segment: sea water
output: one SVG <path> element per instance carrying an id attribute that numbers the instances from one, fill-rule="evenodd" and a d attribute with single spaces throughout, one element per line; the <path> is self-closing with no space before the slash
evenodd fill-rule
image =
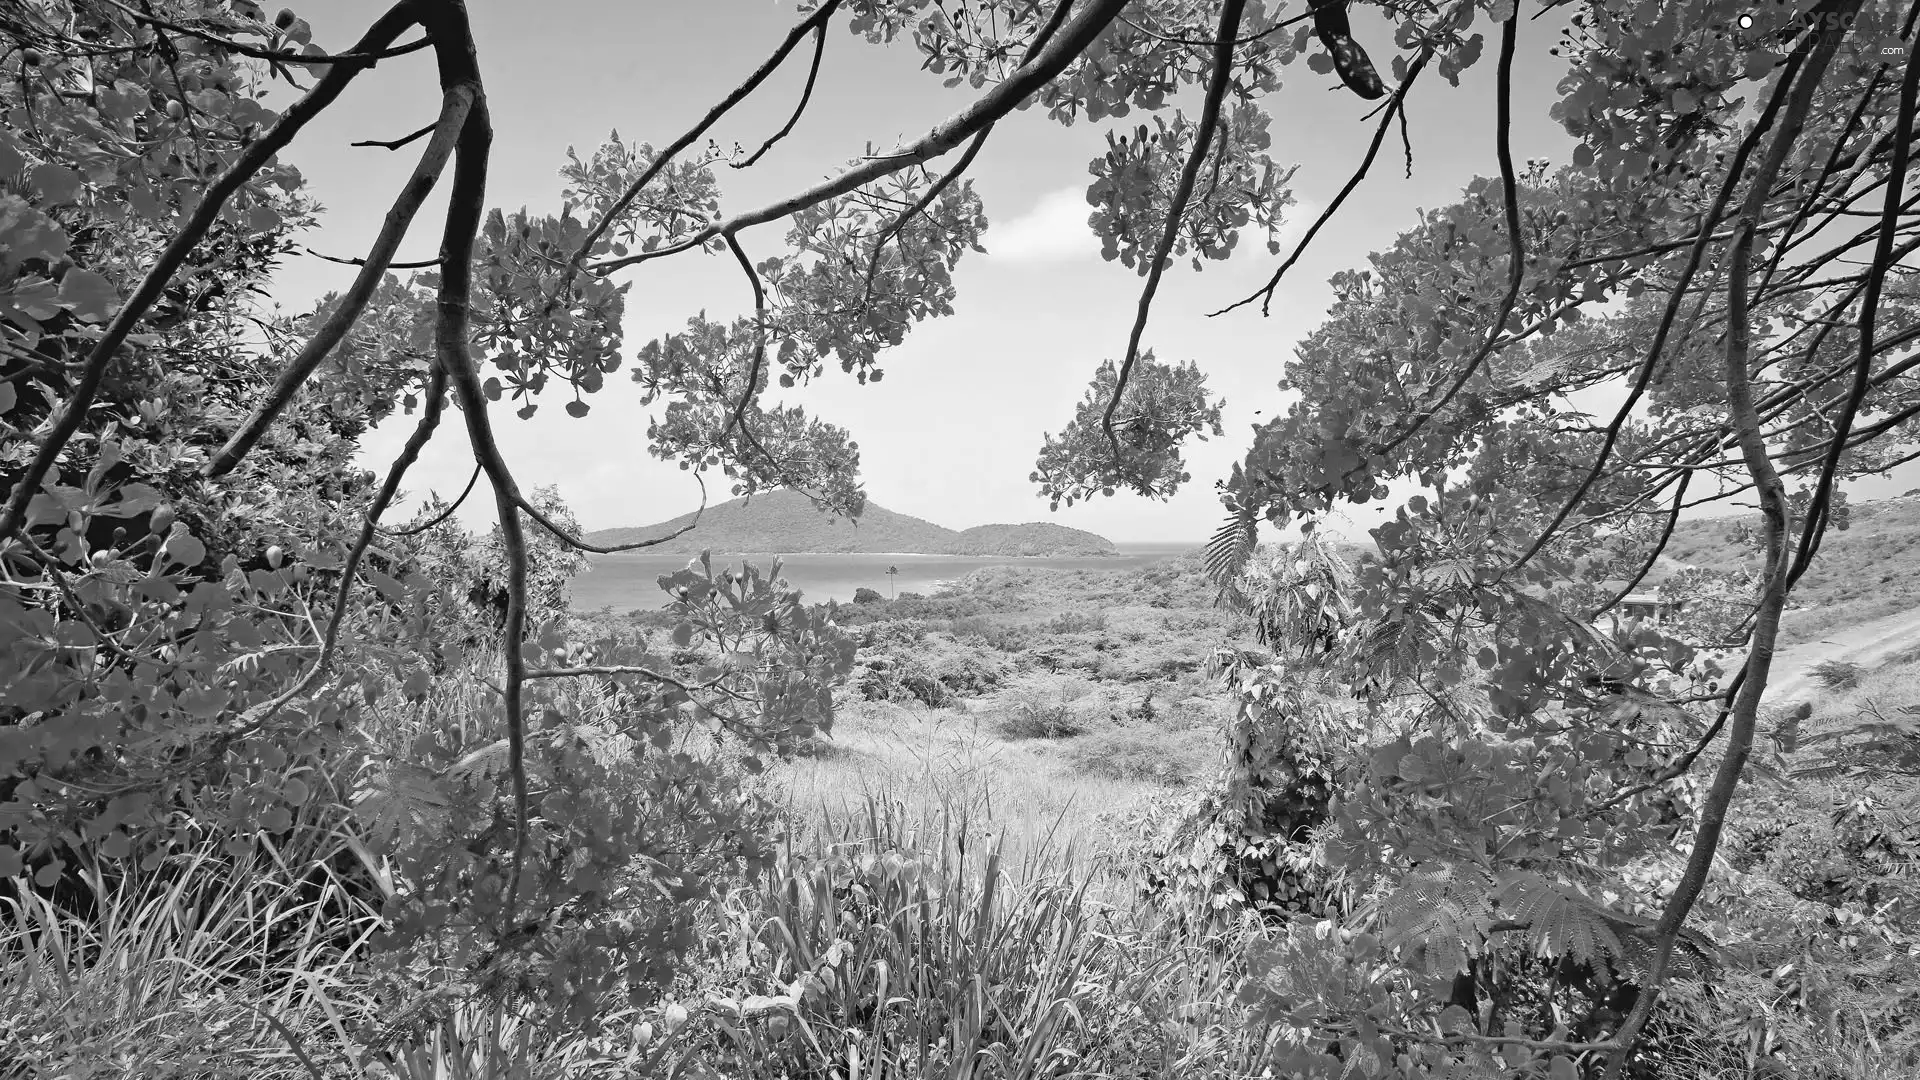
<path id="1" fill-rule="evenodd" d="M 907 591 L 932 596 L 943 583 L 955 582 L 981 567 L 1009 565 L 1044 569 L 1122 571 L 1133 569 L 1193 550 L 1198 544 L 1159 543 L 1117 544 L 1119 555 L 1101 558 L 990 557 L 876 553 L 793 554 L 782 557 L 782 576 L 808 602 L 851 601 L 857 588 L 871 588 L 884 597 Z M 639 552 L 591 556 L 591 569 L 571 580 L 572 608 L 581 612 L 610 608 L 616 612 L 663 607 L 667 600 L 656 579 L 687 567 L 690 556 Z M 713 555 L 713 568 L 750 562 L 764 570 L 772 563 L 773 555 Z M 886 574 L 890 566 L 898 569 L 897 575 Z"/>

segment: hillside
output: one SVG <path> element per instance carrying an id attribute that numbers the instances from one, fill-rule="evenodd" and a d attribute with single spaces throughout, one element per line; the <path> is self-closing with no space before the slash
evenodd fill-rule
<path id="1" fill-rule="evenodd" d="M 1783 622 L 1783 641 L 1803 641 L 1818 637 L 1832 627 L 1862 622 L 1920 608 L 1920 497 L 1904 497 L 1853 504 L 1847 531 L 1828 531 L 1809 570 L 1793 591 L 1793 606 Z M 1680 523 L 1665 553 L 1663 570 L 1676 563 L 1718 569 L 1731 569 L 1753 564 L 1757 556 L 1732 541 L 1729 535 L 1743 517 L 1729 516 Z M 1758 528 L 1758 515 L 1747 515 L 1745 519 Z"/>
<path id="2" fill-rule="evenodd" d="M 961 532 L 889 510 L 869 500 L 859 522 L 830 518 L 799 492 L 776 490 L 708 507 L 691 532 L 648 550 L 655 553 L 690 554 L 709 549 L 717 553 L 904 553 L 1009 556 L 1094 557 L 1118 554 L 1112 542 L 1096 534 L 1047 523 L 981 525 Z M 615 545 L 666 535 L 686 526 L 695 515 L 687 514 L 655 525 L 599 530 L 586 536 L 594 544 Z"/>

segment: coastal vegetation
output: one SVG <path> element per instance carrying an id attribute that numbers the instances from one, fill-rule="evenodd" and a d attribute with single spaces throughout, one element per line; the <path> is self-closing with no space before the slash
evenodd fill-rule
<path id="1" fill-rule="evenodd" d="M 351 40 L 322 46 L 300 14 L 243 0 L 25 0 L 0 8 L 0 1065 L 28 1077 L 589 1077 L 1665 1080 L 1668 1076 L 1892 1080 L 1920 1070 L 1915 658 L 1796 664 L 1790 633 L 1900 598 L 1847 535 L 1900 517 L 1847 506 L 1845 486 L 1920 455 L 1920 279 L 1908 272 L 1920 225 L 1910 185 L 1920 87 L 1912 4 L 1879 2 L 1336 0 L 1296 10 L 1261 0 L 804 0 L 775 50 L 671 143 L 608 142 L 559 161 L 553 212 L 491 208 L 493 70 L 474 22 L 533 17 L 449 0 L 393 0 Z M 586 556 L 690 543 L 714 506 L 613 544 L 583 536 L 560 491 L 524 485 L 496 427 L 543 409 L 585 422 L 623 369 L 652 416 L 645 449 L 741 499 L 825 513 L 734 542 L 791 551 L 853 535 L 816 517 L 886 521 L 933 544 L 967 537 L 867 505 L 858 442 L 782 393 L 839 372 L 866 386 L 919 324 L 957 310 L 956 265 L 989 242 L 987 210 L 967 173 L 1003 125 L 1097 123 L 1108 141 L 1087 172 L 1088 230 L 1141 284 L 1083 396 L 1038 443 L 1030 480 L 1048 505 L 1183 491 L 1190 441 L 1225 436 L 1207 364 L 1150 341 L 1164 277 L 1178 265 L 1280 256 L 1293 179 L 1278 121 L 1323 100 L 1366 109 L 1371 146 L 1261 289 L 1219 310 L 1261 308 L 1396 135 L 1413 170 L 1416 119 L 1455 107 L 1442 87 L 1482 63 L 1494 68 L 1485 174 L 1409 215 L 1402 233 L 1333 277 L 1330 304 L 1280 371 L 1281 406 L 1249 434 L 1203 551 L 1124 574 L 995 567 L 942 594 L 814 605 L 785 585 L 778 560 L 696 554 L 639 613 L 576 613 L 567 590 Z M 947 119 L 754 208 L 724 189 L 809 119 L 806 91 L 783 127 L 732 154 L 712 132 L 736 105 L 843 34 L 912 53 L 968 101 Z M 294 314 L 272 304 L 276 272 L 321 213 L 291 159 L 354 81 L 381 64 L 432 73 L 423 127 L 351 147 L 414 159 L 342 292 Z M 739 310 L 629 344 L 629 288 L 695 252 L 739 273 Z M 1678 623 L 1605 618 L 1671 556 L 1686 519 L 1738 500 L 1759 512 L 1666 579 Z M 422 450 L 456 428 L 476 467 L 465 495 L 394 510 Z M 1566 152 L 1517 163 L 1513 114 L 1549 98 Z M 1329 533 L 1349 507 L 1389 508 L 1357 547 Z M 1079 543 L 1050 527 L 1012 526 L 979 543 Z M 383 424 L 407 441 L 370 473 L 361 458 Z M 1541 101 L 1516 88 L 1516 69 L 1553 71 Z"/>

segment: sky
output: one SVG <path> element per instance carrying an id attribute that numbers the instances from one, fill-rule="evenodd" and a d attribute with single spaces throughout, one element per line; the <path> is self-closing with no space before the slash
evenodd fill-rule
<path id="1" fill-rule="evenodd" d="M 916 325 L 903 345 L 883 354 L 884 382 L 862 386 L 831 363 L 824 377 L 784 398 L 853 432 L 870 501 L 949 527 L 1046 520 L 1128 542 L 1200 541 L 1224 516 L 1213 486 L 1245 452 L 1251 427 L 1287 407 L 1276 385 L 1295 342 L 1312 329 L 1331 300 L 1328 276 L 1359 264 L 1494 165 L 1493 46 L 1454 88 L 1431 72 L 1409 103 L 1413 178 L 1392 136 L 1366 180 L 1283 281 L 1267 318 L 1252 306 L 1215 319 L 1206 314 L 1257 289 L 1281 262 L 1248 236 L 1232 259 L 1197 272 L 1180 262 L 1166 273 L 1143 344 L 1165 362 L 1197 361 L 1224 402 L 1225 437 L 1188 446 L 1189 484 L 1165 502 L 1123 493 L 1052 512 L 1029 478 L 1043 434 L 1065 426 L 1100 361 L 1123 355 L 1142 279 L 1102 258 L 1087 222 L 1088 163 L 1103 154 L 1110 124 L 1061 126 L 1034 109 L 1003 120 L 970 171 L 989 221 L 984 248 L 959 261 L 954 315 Z M 551 214 L 560 208 L 558 169 L 571 146 L 585 158 L 616 129 L 624 139 L 663 145 L 680 135 L 763 60 L 801 16 L 791 0 L 469 0 L 495 133 L 489 205 Z M 759 205 L 837 172 L 852 157 L 920 135 L 978 93 L 943 87 L 908 40 L 878 47 L 849 32 L 837 18 L 809 108 L 793 133 L 750 170 L 720 169 L 723 213 Z M 690 475 L 646 454 L 647 410 L 623 367 L 576 420 L 554 399 L 525 422 L 496 406 L 500 443 L 524 489 L 554 484 L 587 530 L 662 522 L 699 505 Z M 386 61 L 362 76 L 282 156 L 301 169 L 325 214 L 305 245 L 339 257 L 363 253 L 420 149 L 350 148 L 351 141 L 395 138 L 431 122 L 439 102 L 429 53 Z M 1368 104 L 1296 59 L 1265 106 L 1273 117 L 1271 154 L 1282 166 L 1299 162 L 1287 248 L 1350 177 L 1372 133 Z M 703 311 L 720 320 L 751 311 L 751 294 L 730 257 L 690 253 L 627 270 L 626 353 Z M 1561 28 L 1552 16 L 1521 24 L 1515 71 L 1514 156 L 1565 160 L 1572 141 L 1548 115 L 1563 62 L 1547 54 Z M 710 134 L 723 146 L 756 146 L 787 120 L 807 73 L 805 47 Z M 409 474 L 406 491 L 452 496 L 464 486 L 474 462 L 460 425 L 449 422 Z M 351 282 L 352 268 L 295 255 L 278 275 L 276 297 L 290 313 Z M 385 6 L 384 0 L 329 0 L 302 7 L 322 47 L 344 50 Z M 1392 31 L 1373 10 L 1353 11 L 1355 35 L 1386 71 Z M 398 416 L 367 437 L 364 463 L 383 469 L 413 424 Z M 400 260 L 432 257 L 443 198 L 425 207 Z M 758 259 L 779 249 L 784 223 L 744 230 L 740 241 Z M 491 523 L 492 501 L 476 498 L 460 514 L 470 528 Z M 1352 514 L 1353 533 L 1379 520 L 1371 506 Z M 714 501 L 728 496 L 716 473 Z"/>

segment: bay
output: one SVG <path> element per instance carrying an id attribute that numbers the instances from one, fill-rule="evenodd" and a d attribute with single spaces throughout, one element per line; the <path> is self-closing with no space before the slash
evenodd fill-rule
<path id="1" fill-rule="evenodd" d="M 932 595 L 941 583 L 957 581 L 977 569 L 1001 565 L 1067 570 L 1126 571 L 1193 550 L 1200 544 L 1117 543 L 1118 556 L 1073 558 L 948 556 L 911 553 L 863 553 L 793 554 L 782 557 L 782 576 L 807 602 L 852 601 L 856 588 L 872 588 L 883 596 L 904 591 Z M 570 580 L 572 609 L 585 612 L 608 608 L 618 613 L 663 607 L 667 600 L 657 583 L 658 577 L 687 567 L 690 556 L 637 553 L 590 556 L 590 570 Z M 751 562 L 764 570 L 772 563 L 772 555 L 715 555 L 713 567 Z M 887 567 L 896 567 L 900 573 L 890 582 Z"/>

